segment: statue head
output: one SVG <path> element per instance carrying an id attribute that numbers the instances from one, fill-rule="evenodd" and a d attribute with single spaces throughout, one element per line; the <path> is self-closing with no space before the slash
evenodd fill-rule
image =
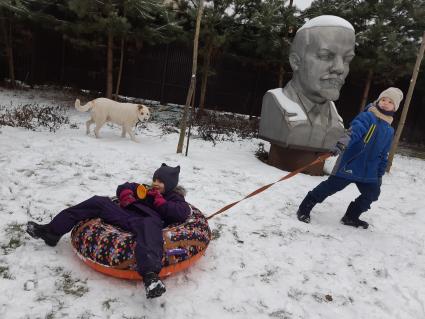
<path id="1" fill-rule="evenodd" d="M 336 16 L 324 15 L 310 20 L 301 27 L 297 32 L 291 46 L 289 60 L 293 73 L 292 83 L 296 91 L 301 93 L 314 103 L 323 103 L 327 101 L 334 101 L 338 99 L 340 94 L 340 90 L 344 83 L 349 71 L 349 64 L 355 55 L 354 51 L 355 47 L 355 34 L 353 26 L 346 20 Z"/>

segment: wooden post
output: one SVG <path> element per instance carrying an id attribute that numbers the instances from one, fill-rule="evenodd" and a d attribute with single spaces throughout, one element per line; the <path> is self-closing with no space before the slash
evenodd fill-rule
<path id="1" fill-rule="evenodd" d="M 194 40 L 193 56 L 192 65 L 192 73 L 188 92 L 184 109 L 181 121 L 180 128 L 180 134 L 177 149 L 177 153 L 182 153 L 184 140 L 187 124 L 187 118 L 189 107 L 191 103 L 192 97 L 195 93 L 196 76 L 197 68 L 197 64 L 198 48 L 200 28 L 201 21 L 203 10 L 203 6 L 204 0 L 200 0 L 198 7 L 196 26 Z"/>
<path id="2" fill-rule="evenodd" d="M 107 41 L 107 58 L 106 79 L 106 96 L 108 99 L 112 99 L 113 83 L 113 35 L 111 31 L 108 32 Z"/>
<path id="3" fill-rule="evenodd" d="M 124 36 L 122 36 L 121 40 L 120 59 L 119 69 L 117 78 L 116 89 L 114 99 L 117 100 L 118 100 L 118 98 L 120 87 L 122 75 L 123 67 L 124 49 L 125 43 Z"/>
<path id="4" fill-rule="evenodd" d="M 425 31 L 423 34 L 422 41 L 415 65 L 413 70 L 413 74 L 410 83 L 406 99 L 404 103 L 402 112 L 401 116 L 393 142 L 391 148 L 389 155 L 386 171 L 389 172 L 391 168 L 394 155 L 398 145 L 404 126 L 408 111 L 413 92 L 416 82 L 425 49 Z"/>
<path id="5" fill-rule="evenodd" d="M 194 113 L 195 107 L 195 102 L 196 94 L 195 92 L 192 96 L 191 106 L 191 110 L 189 122 L 189 126 L 188 130 L 186 147 L 185 156 L 189 155 L 188 154 L 189 145 L 191 133 L 191 128 L 193 124 Z M 195 88 L 196 86 L 196 80 L 195 82 Z"/>
<path id="6" fill-rule="evenodd" d="M 164 95 L 165 93 L 165 86 L 167 70 L 168 63 L 169 57 L 169 45 L 167 42 L 166 47 L 165 60 L 163 69 L 161 82 L 160 97 L 160 104 L 165 104 L 166 102 Z"/>
<path id="7" fill-rule="evenodd" d="M 368 71 L 368 73 L 366 83 L 361 100 L 359 109 L 359 113 L 363 112 L 364 109 L 369 95 L 370 88 L 372 81 L 373 77 L 373 73 L 374 73 L 372 68 L 371 67 Z"/>

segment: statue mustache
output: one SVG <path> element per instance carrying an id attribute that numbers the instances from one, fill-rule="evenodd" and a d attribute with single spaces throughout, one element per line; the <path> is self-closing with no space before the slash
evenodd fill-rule
<path id="1" fill-rule="evenodd" d="M 330 75 L 326 75 L 321 78 L 321 81 L 325 81 L 326 82 L 331 86 L 336 87 L 340 87 L 344 85 L 345 81 L 345 80 L 339 77 L 337 77 Z"/>

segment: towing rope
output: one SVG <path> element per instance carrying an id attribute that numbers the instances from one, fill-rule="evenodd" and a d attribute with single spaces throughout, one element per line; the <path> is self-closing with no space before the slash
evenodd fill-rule
<path id="1" fill-rule="evenodd" d="M 331 153 L 326 153 L 321 155 L 320 155 L 317 159 L 306 165 L 300 168 L 289 173 L 278 180 L 274 182 L 261 187 L 246 196 L 240 200 L 237 201 L 229 204 L 225 206 L 216 212 L 207 217 L 208 220 L 217 215 L 229 209 L 237 204 L 242 201 L 246 199 L 256 195 L 264 191 L 275 184 L 279 182 L 290 178 L 310 167 L 321 162 L 324 162 L 327 158 L 331 156 Z"/>

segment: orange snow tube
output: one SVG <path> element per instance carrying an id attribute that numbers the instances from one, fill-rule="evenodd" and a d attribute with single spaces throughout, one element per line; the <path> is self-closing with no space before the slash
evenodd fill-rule
<path id="1" fill-rule="evenodd" d="M 136 270 L 135 249 L 136 242 L 133 234 L 122 230 L 119 228 L 105 223 L 100 219 L 91 219 L 80 223 L 73 228 L 71 235 L 71 240 L 74 251 L 82 260 L 87 265 L 97 271 L 118 278 L 136 280 L 141 280 L 142 278 Z M 191 214 L 185 223 L 169 226 L 163 230 L 164 250 L 162 261 L 163 267 L 159 275 L 163 278 L 187 268 L 203 256 L 211 238 L 211 232 L 206 218 L 198 209 L 191 205 Z"/>

